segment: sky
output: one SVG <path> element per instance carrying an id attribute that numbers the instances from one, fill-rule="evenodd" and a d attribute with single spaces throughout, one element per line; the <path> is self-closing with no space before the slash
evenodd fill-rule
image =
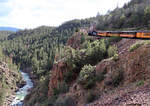
<path id="1" fill-rule="evenodd" d="M 131 0 L 0 0 L 0 26 L 6 26 L 20 28 L 22 29 L 27 28 L 33 28 L 44 25 L 51 26 L 58 26 L 67 21 L 75 19 L 82 19 L 91 17 L 96 16 L 98 12 L 101 14 L 106 14 L 108 10 L 112 10 L 116 8 L 118 5 L 118 7 L 122 7 L 124 4 L 125 3 L 129 2 Z"/>

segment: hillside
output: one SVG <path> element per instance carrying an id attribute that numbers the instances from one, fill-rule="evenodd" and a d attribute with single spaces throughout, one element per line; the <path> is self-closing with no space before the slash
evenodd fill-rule
<path id="1" fill-rule="evenodd" d="M 150 99 L 146 97 L 149 96 L 149 92 L 150 93 L 148 89 L 150 88 L 149 83 L 150 79 L 149 78 L 149 61 L 148 63 L 149 55 L 149 40 L 147 43 L 147 41 L 144 43 L 142 43 L 138 42 L 142 45 L 140 47 L 128 53 L 127 52 L 122 56 L 121 56 L 117 62 L 114 62 L 109 60 L 100 62 L 96 67 L 96 69 L 101 70 L 104 68 L 108 68 L 107 69 L 108 74 L 114 73 L 118 67 L 123 71 L 123 79 L 120 86 L 112 91 L 112 90 L 107 92 L 103 94 L 102 95 L 99 100 L 95 101 L 95 102 L 88 105 L 89 106 L 104 106 L 109 105 L 114 106 L 133 105 L 149 105 L 149 101 Z M 106 81 L 109 81 L 109 79 L 106 79 Z M 103 83 L 101 83 L 101 86 L 103 86 Z M 105 81 L 104 79 L 104 83 L 105 85 Z M 137 42 L 136 46 L 138 44 Z M 106 100 L 107 97 L 107 102 Z M 125 65 L 122 65 L 123 64 Z"/>
<path id="2" fill-rule="evenodd" d="M 150 30 L 150 11 L 149 0 L 131 0 L 131 2 L 125 4 L 123 8 L 117 8 L 104 15 L 99 15 L 95 17 L 86 19 L 68 21 L 57 27 L 43 26 L 33 29 L 20 30 L 16 32 L 10 32 L 4 31 L 0 33 L 0 49 L 2 49 L 0 53 L 0 58 L 4 58 L 0 62 L 8 64 L 8 67 L 14 69 L 7 70 L 1 74 L 1 77 L 11 77 L 10 79 L 14 85 L 21 79 L 18 71 L 12 71 L 20 69 L 29 74 L 34 84 L 33 89 L 29 90 L 31 92 L 26 97 L 24 101 L 24 106 L 83 106 L 87 105 L 92 106 L 106 106 L 108 105 L 121 106 L 125 104 L 130 105 L 136 104 L 141 105 L 145 104 L 149 105 L 148 101 L 150 100 L 145 98 L 145 96 L 149 96 L 149 90 L 150 86 L 148 85 L 150 80 L 149 76 L 149 49 L 150 41 L 120 38 L 119 37 L 103 38 L 88 36 L 88 32 L 91 26 L 99 30 Z M 8 90 L 13 85 L 5 80 L 4 81 L 4 86 L 6 82 Z M 0 96 L 1 101 L 5 101 L 3 97 L 3 92 Z M 5 61 L 7 56 L 9 61 Z M 145 100 L 140 102 L 140 98 Z M 15 72 L 14 76 L 10 75 Z M 0 89 L 4 89 L 1 85 Z M 17 79 L 13 78 L 17 76 Z M 138 96 L 144 96 L 143 98 Z"/>
<path id="3" fill-rule="evenodd" d="M 6 106 L 10 105 L 12 96 L 16 90 L 20 87 L 21 87 L 22 79 L 20 74 L 15 64 L 13 64 L 11 58 L 8 57 L 3 54 L 1 48 L 0 50 L 0 106 Z"/>
<path id="4" fill-rule="evenodd" d="M 144 88 L 149 81 L 148 72 L 148 54 L 149 41 L 142 43 L 141 44 L 138 40 L 128 39 L 112 38 L 100 40 L 98 39 L 100 38 L 88 37 L 86 31 L 81 31 L 74 33 L 73 36 L 68 39 L 66 46 L 62 49 L 62 53 L 58 53 L 55 57 L 55 63 L 52 68 L 50 72 L 50 77 L 47 77 L 45 81 L 30 92 L 32 93 L 28 95 L 25 100 L 25 105 L 31 105 L 70 106 L 83 106 L 87 104 L 93 106 L 104 106 L 116 104 L 115 105 L 121 105 L 126 104 L 130 105 L 136 104 L 141 105 L 145 103 L 147 104 L 149 103 L 145 101 L 144 103 L 137 99 L 139 97 L 135 97 L 136 103 L 135 101 L 123 102 L 119 102 L 122 100 L 130 100 L 124 97 L 131 98 L 133 93 L 136 96 L 141 95 L 142 92 L 146 92 L 142 95 L 149 95 L 147 89 L 141 92 L 141 89 Z M 148 12 L 149 8 L 149 1 L 147 0 L 142 1 L 136 0 L 132 1 L 127 4 L 122 8 L 117 8 L 109 13 L 105 15 L 101 15 L 93 18 L 96 22 L 96 28 L 103 30 L 130 30 L 145 29 L 149 29 L 148 23 L 149 19 L 145 20 L 143 17 L 148 17 L 150 13 Z M 138 18 L 133 16 L 136 14 L 144 16 L 138 16 L 140 21 L 136 20 Z M 141 9 L 141 11 L 137 11 L 137 9 Z M 127 11 L 131 15 L 126 14 Z M 105 101 L 107 97 L 108 101 Z M 42 100 L 44 102 L 38 102 Z M 142 11 L 142 14 L 139 13 Z M 125 16 L 122 18 L 121 16 Z M 48 98 L 44 97 L 48 96 Z"/>
<path id="5" fill-rule="evenodd" d="M 14 32 L 10 31 L 0 31 L 0 42 L 7 40 L 7 37 Z"/>
<path id="6" fill-rule="evenodd" d="M 150 21 L 149 23 L 150 15 L 150 1 L 148 0 L 131 0 L 131 2 L 130 2 L 126 4 L 125 4 L 123 8 L 116 8 L 115 10 L 111 11 L 110 11 L 105 15 L 101 15 L 97 16 L 97 22 L 98 20 L 96 28 L 102 30 L 133 30 L 146 29 L 150 29 Z"/>
<path id="7" fill-rule="evenodd" d="M 53 65 L 56 52 L 62 52 L 63 45 L 64 45 L 69 37 L 76 31 L 83 26 L 86 27 L 86 26 L 89 27 L 90 25 L 91 20 L 89 19 L 87 20 L 74 20 L 66 22 L 60 26 L 58 27 L 51 27 L 43 26 L 33 29 L 21 30 L 15 33 L 10 34 L 7 38 L 6 40 L 2 41 L 4 43 L 1 43 L 2 47 L 4 48 L 3 50 L 6 55 L 11 57 L 14 60 L 12 61 L 18 65 L 18 67 L 19 67 L 25 71 L 33 75 L 32 76 L 36 81 L 34 82 L 38 82 L 39 80 L 43 80 L 43 76 L 44 78 L 49 72 Z"/>
<path id="8" fill-rule="evenodd" d="M 68 40 L 67 45 L 64 50 L 64 54 L 59 54 L 59 56 L 62 55 L 63 59 L 57 61 L 58 56 L 50 74 L 50 79 L 46 78 L 46 82 L 42 83 L 34 89 L 32 90 L 31 94 L 26 97 L 25 102 L 26 105 L 46 105 L 46 106 L 50 105 L 59 106 L 61 103 L 61 106 L 83 106 L 87 104 L 90 106 L 104 106 L 108 105 L 117 106 L 121 106 L 124 104 L 135 104 L 137 103 L 141 105 L 142 103 L 148 104 L 148 102 L 143 102 L 137 99 L 139 95 L 143 95 L 140 93 L 144 92 L 143 96 L 145 95 L 149 95 L 148 88 L 143 91 L 142 90 L 145 86 L 148 87 L 149 80 L 149 61 L 148 63 L 149 57 L 149 41 L 129 39 L 112 38 L 99 40 L 97 38 L 89 37 L 82 33 L 83 32 L 78 32 Z M 136 101 L 128 99 L 134 96 L 131 95 L 134 94 Z M 48 98 L 44 98 L 47 96 L 48 94 Z M 42 100 L 44 102 L 38 102 Z M 48 87 L 46 86 L 48 83 Z M 106 98 L 108 99 L 106 102 Z M 94 101 L 94 103 L 90 103 Z"/>

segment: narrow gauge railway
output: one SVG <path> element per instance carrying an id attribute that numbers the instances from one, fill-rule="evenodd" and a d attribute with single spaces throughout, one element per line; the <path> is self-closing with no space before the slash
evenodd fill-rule
<path id="1" fill-rule="evenodd" d="M 145 39 L 150 39 L 150 30 L 144 31 L 98 31 L 92 30 L 94 31 L 89 31 L 88 35 L 91 36 L 106 37 L 117 37 L 130 38 Z"/>

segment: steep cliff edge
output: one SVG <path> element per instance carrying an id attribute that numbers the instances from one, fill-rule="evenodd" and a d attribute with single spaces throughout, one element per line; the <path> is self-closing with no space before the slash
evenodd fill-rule
<path id="1" fill-rule="evenodd" d="M 25 105 L 31 105 L 38 106 L 42 105 L 51 106 L 82 106 L 86 105 L 93 106 L 100 106 L 111 105 L 115 104 L 114 106 L 118 105 L 129 104 L 137 104 L 135 103 L 144 104 L 138 99 L 140 95 L 149 95 L 148 89 L 142 89 L 145 87 L 149 88 L 148 84 L 150 80 L 149 75 L 149 66 L 150 50 L 149 41 L 130 39 L 111 38 L 101 39 L 95 37 L 91 37 L 87 36 L 87 33 L 78 32 L 68 40 L 67 45 L 64 49 L 64 51 L 55 58 L 55 63 L 52 68 L 48 77 L 38 86 L 31 91 L 31 94 L 28 95 L 25 100 Z M 135 95 L 136 102 L 128 99 L 134 98 L 131 94 Z M 145 101 L 144 103 L 149 103 Z"/>
<path id="2" fill-rule="evenodd" d="M 11 102 L 13 98 L 13 96 L 12 96 L 14 92 L 18 89 L 19 86 L 21 86 L 21 80 L 22 82 L 21 78 L 21 74 L 20 76 L 19 72 L 15 71 L 9 69 L 7 63 L 0 61 L 0 105 L 2 106 L 6 106 L 10 105 Z"/>
<path id="3" fill-rule="evenodd" d="M 145 101 L 149 99 L 147 99 L 143 102 L 139 99 L 139 95 L 149 95 L 148 89 L 143 89 L 145 87 L 149 87 L 148 85 L 149 79 L 150 81 L 149 75 L 149 71 L 150 47 L 148 43 L 146 43 L 150 41 L 135 40 L 133 39 L 123 39 L 118 42 L 112 42 L 111 44 L 115 45 L 118 49 L 118 55 L 117 59 L 111 58 L 105 59 L 96 64 L 95 63 L 94 73 L 94 77 L 95 77 L 99 78 L 95 80 L 95 84 L 92 85 L 92 87 L 87 88 L 83 85 L 79 83 L 80 72 L 82 71 L 83 70 L 78 70 L 79 72 L 75 73 L 74 74 L 74 78 L 69 81 L 69 82 L 70 83 L 66 82 L 66 78 L 65 74 L 70 72 L 70 66 L 68 66 L 65 62 L 65 60 L 61 61 L 54 65 L 50 75 L 49 90 L 48 94 L 49 98 L 53 97 L 58 89 L 59 84 L 63 83 L 64 85 L 64 82 L 68 84 L 69 88 L 68 88 L 67 92 L 61 92 L 58 97 L 58 98 L 55 102 L 56 104 L 67 103 L 69 102 L 64 98 L 72 98 L 69 100 L 73 100 L 72 104 L 67 105 L 74 105 L 83 106 L 95 100 L 98 100 L 93 103 L 89 104 L 89 106 L 101 106 L 112 105 L 117 106 L 115 105 L 134 104 L 143 105 L 145 102 L 145 104 L 149 104 L 149 103 Z M 79 39 L 77 44 L 73 37 L 69 40 L 73 39 L 71 45 L 73 48 L 78 49 L 82 48 L 82 47 L 79 42 Z M 140 46 L 132 50 L 130 50 L 140 43 Z M 133 100 L 128 99 L 130 98 L 134 98 Z M 133 94 L 134 94 L 135 98 L 132 95 Z M 127 96 L 123 97 L 125 96 L 123 95 L 129 95 Z M 79 38 L 79 34 L 77 37 Z M 88 61 L 87 59 L 87 63 L 88 65 Z M 142 89 L 145 90 L 143 92 Z M 106 100 L 106 98 L 110 98 Z M 59 102 L 57 101 L 60 100 Z"/>
<path id="4" fill-rule="evenodd" d="M 150 60 L 149 62 L 150 56 L 150 45 L 143 45 L 134 51 L 129 53 L 124 56 L 121 56 L 117 62 L 109 61 L 103 61 L 99 63 L 96 67 L 97 72 L 106 68 L 107 70 L 107 78 L 100 84 L 98 84 L 100 89 L 101 88 L 104 87 L 104 83 L 107 83 L 105 82 L 110 81 L 111 83 L 112 79 L 108 76 L 114 75 L 116 75 L 111 73 L 115 73 L 118 69 L 121 69 L 123 73 L 123 79 L 119 87 L 114 89 L 111 91 L 109 91 L 101 96 L 99 100 L 95 101 L 95 102 L 88 105 L 89 106 L 104 106 L 109 105 L 113 106 L 140 105 L 138 106 L 145 105 L 150 105 L 149 101 L 150 99 L 146 97 L 149 96 L 149 90 L 150 86 L 149 85 L 150 79 L 149 74 L 150 76 Z"/>

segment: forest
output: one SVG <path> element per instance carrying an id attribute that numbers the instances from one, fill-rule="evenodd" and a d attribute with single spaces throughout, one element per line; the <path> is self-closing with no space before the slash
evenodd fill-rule
<path id="1" fill-rule="evenodd" d="M 12 58 L 14 64 L 15 64 L 21 69 L 23 69 L 27 67 L 31 67 L 32 69 L 32 74 L 36 75 L 36 76 L 39 81 L 41 77 L 46 75 L 52 67 L 53 65 L 56 53 L 57 52 L 61 52 L 61 50 L 69 37 L 80 28 L 83 27 L 89 27 L 90 25 L 90 21 L 89 19 L 87 20 L 73 20 L 65 23 L 58 27 L 52 27 L 42 26 L 32 30 L 28 29 L 19 31 L 15 33 L 12 33 L 8 36 L 3 37 L 3 35 L 1 35 L 1 46 L 3 49 L 4 54 Z"/>
<path id="2" fill-rule="evenodd" d="M 111 46 L 112 43 L 117 42 L 121 40 L 121 38 L 112 38 L 105 40 L 94 40 L 90 38 L 84 33 L 79 30 L 84 29 L 88 32 L 92 26 L 93 28 L 99 30 L 150 30 L 150 0 L 131 0 L 131 2 L 127 3 L 121 8 L 118 7 L 111 11 L 109 11 L 104 15 L 99 14 L 95 17 L 84 19 L 79 20 L 77 19 L 65 22 L 61 25 L 57 27 L 45 26 L 41 26 L 37 28 L 33 29 L 28 29 L 20 30 L 16 32 L 6 31 L 0 31 L 0 60 L 8 63 L 10 68 L 14 70 L 19 70 L 19 69 L 23 70 L 27 68 L 31 69 L 29 73 L 35 76 L 34 78 L 39 82 L 29 95 L 25 98 L 30 100 L 28 104 L 33 105 L 38 101 L 45 101 L 41 103 L 43 106 L 47 106 L 48 104 L 55 105 L 51 102 L 58 102 L 58 98 L 54 98 L 60 94 L 68 92 L 68 87 L 69 83 L 78 77 L 78 83 L 83 86 L 84 89 L 90 89 L 94 86 L 96 82 L 103 80 L 105 73 L 101 74 L 102 79 L 99 79 L 92 74 L 94 65 L 95 65 L 100 61 L 107 58 L 111 58 L 115 61 L 119 60 L 118 59 L 117 49 L 115 46 Z M 55 63 L 61 59 L 64 59 L 70 67 L 70 72 L 64 75 L 65 79 L 64 80 L 64 85 L 66 84 L 65 88 L 61 91 L 61 87 L 54 90 L 54 95 L 52 99 L 45 98 L 48 94 L 49 75 L 51 75 L 51 71 Z M 67 41 L 72 37 L 78 38 L 78 35 L 82 36 L 79 40 L 80 48 L 76 48 L 72 46 L 72 47 L 67 45 Z M 111 84 L 114 86 L 118 86 L 119 84 L 118 80 L 122 80 L 121 73 L 119 73 L 120 76 Z M 42 96 L 36 95 L 37 90 L 43 94 Z M 3 95 L 0 91 L 0 101 L 4 100 L 3 99 Z M 5 83 L 2 76 L 0 81 Z M 36 97 L 32 100 L 29 99 L 33 97 L 31 96 Z M 76 78 L 72 77 L 76 74 Z M 85 72 L 87 69 L 89 72 Z"/>

